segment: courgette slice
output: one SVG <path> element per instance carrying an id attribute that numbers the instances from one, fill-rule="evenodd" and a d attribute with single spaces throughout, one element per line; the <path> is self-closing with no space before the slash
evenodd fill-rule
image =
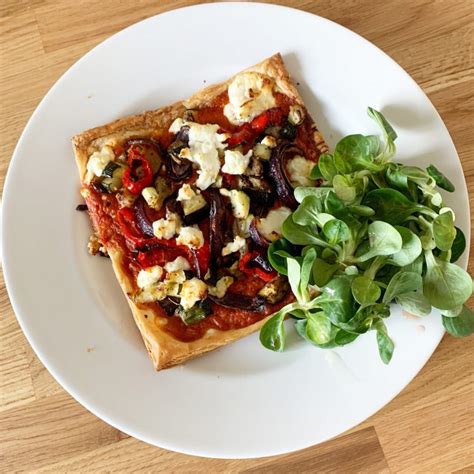
<path id="1" fill-rule="evenodd" d="M 212 312 L 212 308 L 209 300 L 205 300 L 197 302 L 192 308 L 186 310 L 181 306 L 177 307 L 176 313 L 183 321 L 186 325 L 190 325 L 195 324 L 200 321 L 206 318 Z"/>
<path id="2" fill-rule="evenodd" d="M 103 171 L 101 181 L 101 185 L 108 193 L 112 193 L 118 191 L 122 186 L 122 179 L 125 169 L 126 168 L 120 165 L 115 162 L 110 162 Z"/>
<path id="3" fill-rule="evenodd" d="M 107 178 L 112 178 L 113 174 L 116 169 L 120 167 L 120 166 L 121 165 L 114 161 L 110 161 L 105 167 L 102 172 L 102 177 Z"/>

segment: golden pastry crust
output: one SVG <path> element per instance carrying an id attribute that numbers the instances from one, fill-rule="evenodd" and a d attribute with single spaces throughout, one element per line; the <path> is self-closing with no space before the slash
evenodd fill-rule
<path id="1" fill-rule="evenodd" d="M 119 119 L 105 125 L 90 129 L 72 138 L 72 142 L 81 182 L 83 182 L 86 172 L 86 167 L 88 159 L 93 152 L 100 150 L 105 143 L 117 139 L 124 140 L 135 137 L 147 137 L 154 133 L 162 131 L 167 131 L 174 119 L 182 115 L 186 109 L 183 104 L 183 101 L 175 104 L 152 111 L 148 111 L 138 115 L 134 115 Z"/>
<path id="2" fill-rule="evenodd" d="M 141 333 L 148 351 L 157 370 L 173 366 L 241 338 L 258 330 L 268 320 L 269 316 L 245 328 L 222 331 L 210 328 L 201 339 L 190 342 L 178 341 L 162 329 L 167 320 L 157 315 L 150 309 L 141 309 L 128 297 L 134 290 L 134 285 L 130 278 L 122 269 L 122 252 L 113 246 L 106 246 L 111 259 L 115 274 L 131 308 L 135 321 Z M 87 161 L 90 155 L 101 148 L 107 142 L 135 137 L 144 137 L 167 131 L 170 125 L 177 117 L 181 117 L 187 109 L 200 108 L 213 101 L 214 98 L 224 92 L 235 76 L 232 76 L 228 81 L 205 88 L 186 100 L 157 110 L 131 116 L 91 129 L 73 137 L 72 141 L 81 182 L 85 179 Z M 303 102 L 286 69 L 280 54 L 275 55 L 246 70 L 257 72 L 271 77 L 275 82 L 278 90 L 291 98 L 303 107 Z M 314 141 L 316 148 L 327 150 L 326 145 L 315 127 Z"/>
<path id="3" fill-rule="evenodd" d="M 281 55 L 278 53 L 251 67 L 241 72 L 256 72 L 272 78 L 276 85 L 278 91 L 288 96 L 304 107 L 301 96 L 292 82 L 288 72 L 286 69 Z M 212 85 L 199 91 L 183 102 L 184 106 L 189 109 L 197 108 L 205 106 L 213 100 L 217 96 L 226 90 L 236 75 L 234 75 L 226 81 L 218 84 Z"/>
<path id="4" fill-rule="evenodd" d="M 137 325 L 140 331 L 155 368 L 158 370 L 182 363 L 187 360 L 241 338 L 257 330 L 264 324 L 268 317 L 254 324 L 244 328 L 225 331 L 209 329 L 202 338 L 191 342 L 183 342 L 176 339 L 162 329 L 162 325 L 166 324 L 167 319 L 154 314 L 151 309 L 141 309 L 127 295 L 127 299 Z M 108 249 L 116 276 L 125 295 L 133 293 L 133 286 L 128 276 L 121 268 L 121 252 L 114 248 Z"/>

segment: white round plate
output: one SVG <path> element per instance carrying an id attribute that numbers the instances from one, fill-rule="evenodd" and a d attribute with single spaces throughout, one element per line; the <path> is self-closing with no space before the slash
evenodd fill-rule
<path id="1" fill-rule="evenodd" d="M 9 294 L 20 324 L 40 359 L 63 387 L 91 412 L 124 432 L 154 445 L 189 454 L 223 458 L 242 458 L 275 455 L 322 442 L 358 424 L 385 405 L 407 385 L 427 361 L 444 334 L 439 315 L 434 314 L 420 321 L 407 320 L 395 308 L 387 326 L 397 346 L 392 361 L 387 367 L 379 360 L 374 333 L 366 334 L 348 347 L 326 351 L 307 345 L 291 332 L 287 351 L 281 355 L 263 349 L 256 334 L 181 366 L 155 373 L 108 260 L 90 257 L 85 250 L 90 228 L 87 216 L 73 210 L 80 201 L 78 176 L 69 138 L 88 128 L 185 98 L 206 84 L 222 80 L 280 50 L 309 109 L 331 147 L 346 133 L 379 133 L 365 113 L 369 105 L 382 111 L 397 130 L 398 159 L 422 166 L 435 162 L 451 179 L 458 190 L 445 198 L 456 211 L 457 222 L 469 239 L 468 200 L 462 169 L 450 136 L 434 107 L 410 76 L 380 50 L 356 34 L 328 20 L 296 10 L 270 5 L 242 3 L 221 3 L 181 9 L 147 19 L 120 32 L 93 49 L 56 83 L 32 116 L 18 144 L 10 166 L 4 192 L 3 239 L 4 270 Z"/>

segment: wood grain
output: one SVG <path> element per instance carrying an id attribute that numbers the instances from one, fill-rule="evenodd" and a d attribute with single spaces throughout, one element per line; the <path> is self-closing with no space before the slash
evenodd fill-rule
<path id="1" fill-rule="evenodd" d="M 5 454 L 3 461 L 3 468 L 8 472 L 27 469 L 33 466 L 37 469 L 49 463 L 52 450 L 57 460 L 66 460 L 71 457 L 118 441 L 123 437 L 119 431 L 104 423 L 97 423 L 96 417 L 83 408 L 73 399 L 63 391 L 62 392 L 27 404 L 26 406 L 14 408 L 1 413 L 0 424 L 0 437 Z M 40 443 L 35 441 L 41 439 Z"/>
<path id="2" fill-rule="evenodd" d="M 93 416 L 63 391 L 37 359 L 16 322 L 3 282 L 0 278 L 0 471 L 69 472 L 126 472 L 130 471 L 161 472 L 394 472 L 465 473 L 474 472 L 474 367 L 473 338 L 466 340 L 445 337 L 431 359 L 411 384 L 393 401 L 378 413 L 348 433 L 326 443 L 284 456 L 252 460 L 222 460 L 197 458 L 178 454 L 150 446 L 121 433 Z M 324 16 L 352 29 L 383 49 L 414 77 L 431 99 L 450 131 L 462 162 L 470 194 L 471 206 L 474 206 L 474 67 L 473 56 L 474 2 L 470 0 L 395 0 L 384 2 L 369 0 L 312 1 L 292 0 L 280 3 Z M 68 67 L 99 42 L 119 30 L 146 17 L 196 2 L 143 0 L 132 2 L 113 0 L 94 1 L 90 0 L 3 0 L 0 6 L 0 190 L 15 145 L 27 120 L 45 93 Z M 469 268 L 474 271 L 472 256 Z"/>
<path id="3" fill-rule="evenodd" d="M 389 469 L 374 427 L 369 427 L 347 435 L 338 437 L 334 440 L 321 444 L 315 448 L 310 448 L 270 460 L 241 471 L 246 474 L 271 474 L 277 472 L 295 472 L 302 473 L 325 472 L 378 473 L 388 473 Z"/>
<path id="4" fill-rule="evenodd" d="M 0 318 L 0 411 L 22 405 L 35 400 L 35 396 L 32 379 L 28 366 L 28 362 L 26 356 L 26 347 L 24 343 L 24 337 L 15 319 L 11 317 Z M 9 302 L 3 279 L 0 276 L 0 314 L 11 313 Z"/>

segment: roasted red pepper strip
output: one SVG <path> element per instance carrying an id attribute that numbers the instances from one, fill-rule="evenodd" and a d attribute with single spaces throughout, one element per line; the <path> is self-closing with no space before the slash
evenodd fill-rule
<path id="1" fill-rule="evenodd" d="M 255 139 L 255 137 L 264 131 L 269 125 L 278 125 L 281 123 L 283 116 L 281 109 L 277 108 L 273 108 L 264 112 L 255 118 L 250 123 L 244 123 L 237 132 L 234 133 L 227 141 L 228 146 L 231 147 L 250 142 Z"/>
<path id="2" fill-rule="evenodd" d="M 267 272 L 262 269 L 255 267 L 253 269 L 260 279 L 261 279 L 266 282 L 268 282 L 272 280 L 277 276 L 277 271 Z"/>
<path id="3" fill-rule="evenodd" d="M 128 241 L 133 243 L 132 248 L 142 247 L 148 245 L 159 244 L 168 247 L 176 247 L 176 244 L 174 240 L 169 241 L 156 239 L 156 238 L 145 237 L 138 225 L 137 226 L 135 213 L 132 208 L 125 207 L 118 210 L 116 217 L 118 223 L 122 234 Z"/>
<path id="4" fill-rule="evenodd" d="M 196 257 L 197 263 L 199 266 L 199 273 L 203 279 L 209 269 L 210 263 L 210 258 L 211 254 L 210 249 L 210 244 L 208 240 L 206 240 L 201 248 L 194 251 Z"/>
<path id="5" fill-rule="evenodd" d="M 152 249 L 146 252 L 138 252 L 137 259 L 140 264 L 143 268 L 148 268 L 152 266 L 159 265 L 163 265 L 163 262 L 165 262 L 167 251 L 161 248 L 155 248 L 157 249 Z"/>
<path id="6" fill-rule="evenodd" d="M 121 155 L 124 151 L 124 147 L 122 145 L 118 145 L 113 148 L 115 156 L 117 156 Z"/>
<path id="7" fill-rule="evenodd" d="M 188 258 L 187 252 L 183 249 L 180 248 L 175 245 L 164 248 L 153 248 L 145 252 L 141 251 L 138 252 L 137 259 L 140 264 L 143 268 L 148 268 L 152 266 L 157 265 L 164 266 L 168 261 L 172 261 L 178 257 L 178 256 L 182 256 Z"/>
<path id="8" fill-rule="evenodd" d="M 241 127 L 238 131 L 228 138 L 226 142 L 229 147 L 233 147 L 245 142 L 249 142 L 253 139 L 255 135 L 252 129 L 250 124 L 246 123 L 241 126 Z"/>
<path id="9" fill-rule="evenodd" d="M 281 109 L 277 108 L 273 108 L 266 111 L 255 118 L 250 124 L 255 133 L 259 134 L 265 130 L 268 126 L 273 125 L 280 125 L 283 118 L 283 114 Z"/>
<path id="10" fill-rule="evenodd" d="M 119 224 L 122 234 L 128 239 L 138 244 L 140 244 L 146 241 L 141 231 L 138 227 L 135 220 L 135 215 L 134 211 L 130 208 L 125 207 L 117 210 L 117 220 Z"/>
<path id="11" fill-rule="evenodd" d="M 248 252 L 242 256 L 239 262 L 239 270 L 244 272 L 247 273 L 249 272 L 249 268 L 247 268 L 248 263 L 255 257 L 255 252 Z"/>
<path id="12" fill-rule="evenodd" d="M 151 184 L 153 179 L 153 173 L 150 165 L 144 156 L 137 151 L 135 147 L 131 146 L 128 152 L 129 167 L 125 171 L 122 179 L 123 183 L 127 190 L 133 194 L 139 194 L 143 189 Z"/>
<path id="13" fill-rule="evenodd" d="M 239 270 L 250 276 L 257 275 L 261 279 L 266 282 L 270 281 L 276 277 L 277 273 L 276 271 L 268 272 L 256 266 L 249 266 L 249 264 L 255 257 L 259 255 L 258 252 L 252 251 L 254 252 L 248 252 L 244 255 L 242 257 L 239 262 Z"/>
<path id="14" fill-rule="evenodd" d="M 180 256 L 184 257 L 193 264 L 194 267 L 199 266 L 199 268 L 193 268 L 197 272 L 199 269 L 199 274 L 204 277 L 208 270 L 210 262 L 210 248 L 208 240 L 200 249 L 192 251 L 186 247 L 177 245 L 174 239 L 168 240 L 158 240 L 160 246 L 146 251 L 139 251 L 137 255 L 137 260 L 144 269 L 156 265 L 164 265 L 168 262 L 173 260 Z"/>
<path id="15" fill-rule="evenodd" d="M 258 134 L 264 131 L 266 127 L 270 124 L 270 115 L 267 111 L 253 119 L 250 125 L 253 131 L 257 134 Z"/>
<path id="16" fill-rule="evenodd" d="M 221 175 L 222 173 L 223 184 L 224 188 L 228 189 L 232 189 L 237 186 L 235 186 L 235 182 L 237 181 L 237 177 L 233 175 L 226 173 L 222 172 Z"/>

